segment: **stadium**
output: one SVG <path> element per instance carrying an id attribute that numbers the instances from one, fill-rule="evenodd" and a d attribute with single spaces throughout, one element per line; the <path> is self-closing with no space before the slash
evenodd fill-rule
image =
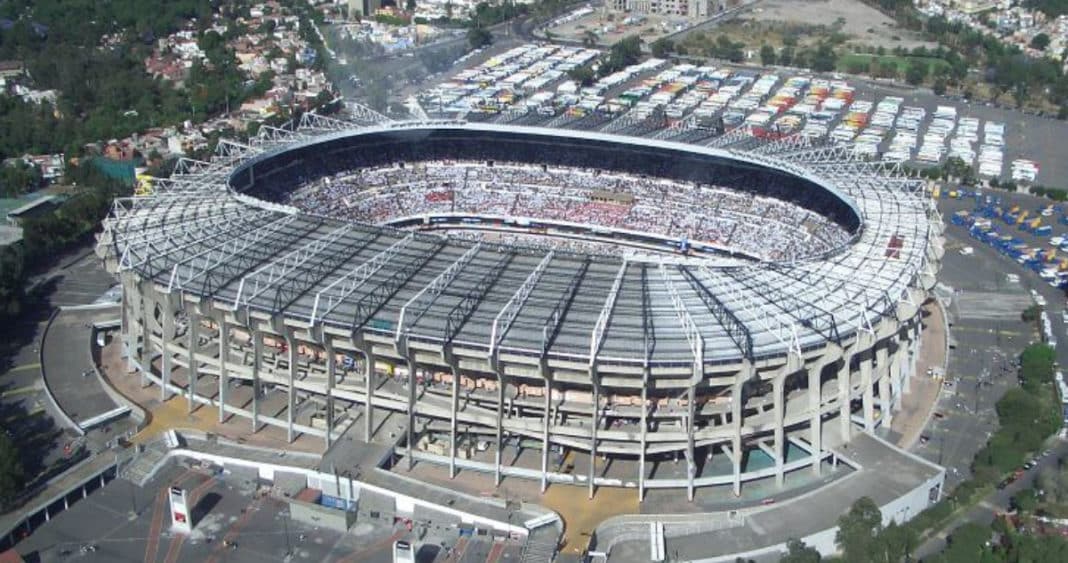
<path id="1" fill-rule="evenodd" d="M 702 146 L 598 133 L 449 121 L 360 123 L 311 114 L 286 129 L 264 128 L 246 144 L 223 140 L 211 162 L 182 160 L 172 178 L 155 180 L 151 194 L 118 200 L 98 242 L 97 252 L 123 282 L 123 344 L 132 370 L 162 393 L 218 410 L 219 418 L 247 417 L 254 432 L 266 425 L 284 429 L 288 437 L 319 436 L 328 446 L 347 433 L 372 442 L 382 416 L 402 417 L 405 430 L 391 445 L 396 459 L 488 472 L 499 482 L 506 476 L 589 487 L 624 486 L 646 491 L 726 486 L 738 494 L 743 483 L 802 470 L 820 472 L 835 446 L 890 420 L 913 373 L 921 327 L 921 306 L 934 284 L 943 252 L 942 223 L 921 182 L 886 164 L 858 159 L 850 150 L 792 138 L 766 142 L 737 130 Z M 623 480 L 603 473 L 613 462 L 633 475 Z M 559 466 L 565 453 L 580 461 L 571 472 Z M 676 469 L 650 469 L 668 459 Z"/>

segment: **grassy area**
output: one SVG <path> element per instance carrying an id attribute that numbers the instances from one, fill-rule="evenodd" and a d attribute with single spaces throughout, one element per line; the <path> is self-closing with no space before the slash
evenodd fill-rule
<path id="1" fill-rule="evenodd" d="M 869 72 L 873 67 L 873 61 L 876 67 L 895 65 L 897 74 L 904 75 L 913 62 L 926 62 L 929 67 L 929 74 L 934 75 L 940 72 L 947 72 L 950 68 L 949 63 L 942 59 L 931 57 L 921 57 L 856 53 L 848 53 L 840 56 L 837 63 L 838 71 L 855 73 L 860 72 Z"/>

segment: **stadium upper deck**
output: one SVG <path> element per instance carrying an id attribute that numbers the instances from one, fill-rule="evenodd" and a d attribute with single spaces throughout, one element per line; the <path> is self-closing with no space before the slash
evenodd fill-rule
<path id="1" fill-rule="evenodd" d="M 175 178 L 172 188 L 150 197 L 123 201 L 108 224 L 107 252 L 127 269 L 171 292 L 177 291 L 215 302 L 220 309 L 275 314 L 302 325 L 328 325 L 345 331 L 364 330 L 403 340 L 455 345 L 575 359 L 633 365 L 689 365 L 697 352 L 710 364 L 774 356 L 819 346 L 868 328 L 911 298 L 908 288 L 918 286 L 921 274 L 931 275 L 931 208 L 920 192 L 917 181 L 887 175 L 882 165 L 861 162 L 831 148 L 783 147 L 784 152 L 770 156 L 589 133 L 456 123 L 382 126 L 353 131 L 318 132 L 305 128 L 280 140 L 261 139 L 250 147 L 227 146 L 242 153 L 217 159 L 212 165 Z M 643 161 L 660 174 L 714 174 L 720 184 L 731 179 L 738 187 L 785 195 L 800 205 L 820 210 L 856 229 L 863 216 L 864 225 L 851 245 L 829 256 L 800 262 L 719 269 L 697 262 L 650 264 L 562 253 L 547 254 L 453 241 L 296 214 L 293 209 L 276 207 L 226 191 L 226 179 L 245 189 L 277 171 L 329 162 L 365 147 L 373 159 L 397 158 L 381 140 L 394 139 L 393 150 L 414 146 L 434 157 L 434 147 L 452 147 L 457 136 L 479 136 L 478 150 L 497 148 L 515 157 L 572 156 L 588 145 L 596 148 L 590 161 L 606 168 L 638 169 Z M 532 148 L 516 150 L 529 137 Z M 634 341 L 650 343 L 642 350 L 632 345 Z M 407 156 L 414 161 L 421 152 L 413 149 Z M 500 334 L 490 335 L 495 320 Z"/>
<path id="2" fill-rule="evenodd" d="M 731 482 L 731 475 L 702 475 L 697 462 L 701 447 L 733 450 L 733 485 L 768 473 L 743 469 L 743 449 L 773 433 L 777 478 L 787 469 L 784 431 L 806 427 L 814 468 L 826 453 L 821 447 L 821 417 L 837 412 L 848 440 L 854 400 L 860 399 L 865 429 L 875 427 L 876 388 L 884 422 L 908 375 L 919 327 L 918 307 L 935 281 L 942 250 L 941 222 L 919 181 L 901 176 L 892 165 L 860 161 L 848 150 L 791 140 L 767 144 L 734 132 L 705 147 L 592 133 L 455 122 L 393 123 L 369 126 L 308 115 L 295 131 L 266 128 L 246 146 L 224 140 L 211 164 L 183 160 L 175 177 L 157 182 L 154 195 L 119 200 L 99 240 L 98 251 L 124 280 L 124 344 L 145 378 L 197 402 L 219 406 L 220 418 L 235 413 L 266 423 L 334 439 L 336 422 L 353 412 L 334 403 L 364 404 L 367 437 L 372 434 L 372 407 L 408 413 L 408 450 L 418 446 L 416 420 L 450 419 L 451 467 L 455 469 L 458 422 L 496 432 L 496 472 L 500 478 L 503 432 L 542 440 L 540 478 L 584 482 L 574 475 L 549 475 L 548 443 L 591 452 L 587 483 L 593 488 L 596 453 L 639 455 L 639 490 L 646 475 L 645 456 L 685 451 L 689 477 L 648 486 L 698 486 Z M 716 184 L 778 197 L 833 218 L 855 235 L 850 243 L 824 254 L 791 262 L 754 262 L 726 267 L 709 260 L 679 256 L 637 260 L 449 239 L 311 215 L 239 192 L 262 194 L 316 169 L 362 158 L 382 162 L 455 156 L 456 146 L 472 161 L 501 150 L 510 160 L 575 159 L 577 165 L 688 179 L 714 173 Z M 261 409 L 262 381 L 288 391 L 284 420 Z M 376 366 L 389 364 L 412 379 L 400 390 L 384 384 Z M 430 387 L 433 372 L 451 372 L 451 402 Z M 252 383 L 252 398 L 233 402 L 234 382 Z M 217 392 L 199 393 L 196 385 L 206 377 L 217 378 Z M 609 416 L 634 427 L 599 428 Z M 464 404 L 458 402 L 458 386 L 468 389 Z M 308 419 L 307 400 L 321 413 Z M 646 419 L 664 419 L 651 429 Z"/>

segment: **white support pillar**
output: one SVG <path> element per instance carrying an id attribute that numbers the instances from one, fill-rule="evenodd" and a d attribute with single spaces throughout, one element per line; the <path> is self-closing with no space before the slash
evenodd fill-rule
<path id="1" fill-rule="evenodd" d="M 600 399 L 599 386 L 595 380 L 593 384 L 592 409 L 592 416 L 591 437 L 589 459 L 589 465 L 588 498 L 593 499 L 595 488 L 594 483 L 596 471 L 596 459 L 597 433 L 599 424 L 600 412 Z"/>
<path id="2" fill-rule="evenodd" d="M 851 389 L 850 376 L 852 364 L 852 353 L 848 353 L 843 355 L 837 375 L 839 396 L 840 420 L 840 432 L 843 441 L 848 441 L 852 435 L 851 406 Z"/>
<path id="3" fill-rule="evenodd" d="M 219 406 L 219 423 L 225 422 L 226 414 L 226 400 L 229 383 L 228 374 L 229 326 L 221 315 L 217 319 L 219 330 Z"/>
<path id="4" fill-rule="evenodd" d="M 907 336 L 898 340 L 898 348 L 895 355 L 896 370 L 901 390 L 899 396 L 911 391 L 912 370 L 907 368 L 907 361 L 911 354 L 911 343 Z"/>
<path id="5" fill-rule="evenodd" d="M 785 453 L 784 440 L 784 384 L 788 373 L 784 373 L 775 377 L 773 381 L 774 421 L 774 440 L 775 474 L 776 486 L 781 488 L 784 483 L 784 457 Z"/>
<path id="6" fill-rule="evenodd" d="M 416 376 L 417 364 L 413 353 L 408 358 L 409 373 L 407 414 L 408 416 L 407 435 L 407 439 L 409 451 L 408 460 L 408 470 L 414 469 L 414 453 L 416 449 L 415 438 L 415 411 L 416 389 Z"/>
<path id="7" fill-rule="evenodd" d="M 891 382 L 892 372 L 889 357 L 889 344 L 883 344 L 876 349 L 876 366 L 879 376 L 878 386 L 880 398 L 879 401 L 883 427 L 889 429 L 892 419 L 892 399 Z"/>
<path id="8" fill-rule="evenodd" d="M 364 351 L 365 366 L 364 364 L 365 384 L 365 425 L 364 440 L 369 443 L 372 439 L 373 423 L 374 381 L 376 376 L 375 367 L 375 358 L 371 347 L 369 345 Z"/>
<path id="9" fill-rule="evenodd" d="M 807 369 L 810 421 L 810 443 L 812 450 L 812 459 L 813 473 L 818 476 L 821 474 L 822 426 L 821 406 L 822 398 L 822 371 L 825 366 L 822 362 Z"/>
<path id="10" fill-rule="evenodd" d="M 286 338 L 288 357 L 288 378 L 287 401 L 287 441 L 291 444 L 295 439 L 294 423 L 295 399 L 295 388 L 297 364 L 298 355 L 297 350 L 298 344 L 291 331 L 286 334 Z"/>
<path id="11" fill-rule="evenodd" d="M 639 502 L 644 502 L 645 486 L 647 441 L 647 431 L 648 401 L 647 392 L 648 380 L 643 382 L 641 390 L 640 445 L 638 485 Z"/>
<path id="12" fill-rule="evenodd" d="M 551 401 L 552 389 L 551 380 L 544 368 L 541 373 L 545 383 L 544 390 L 544 405 L 542 437 L 543 446 L 541 460 L 541 493 L 545 492 L 547 488 L 547 481 L 550 426 L 552 406 Z M 499 452 L 502 447 L 502 441 L 498 439 L 497 447 Z"/>
<path id="13" fill-rule="evenodd" d="M 187 361 L 188 369 L 187 400 L 187 409 L 191 414 L 195 406 L 196 385 L 199 375 L 199 362 L 196 357 L 199 350 L 199 340 L 200 318 L 194 311 L 187 311 L 188 324 L 187 333 L 187 349 L 188 357 Z"/>
<path id="14" fill-rule="evenodd" d="M 861 358 L 860 365 L 864 427 L 865 432 L 870 433 L 874 430 L 874 394 L 872 378 L 873 362 L 870 350 L 865 352 L 865 356 Z"/>
<path id="15" fill-rule="evenodd" d="M 733 491 L 735 496 L 739 497 L 741 493 L 741 470 L 742 452 L 741 437 L 743 421 L 743 404 L 744 400 L 743 393 L 743 382 L 737 382 L 732 391 L 731 404 L 732 424 L 733 428 L 731 446 L 732 451 L 733 473 Z M 745 379 L 747 379 L 753 374 L 750 372 L 745 374 Z"/>
<path id="16" fill-rule="evenodd" d="M 495 476 L 495 486 L 499 487 L 502 477 L 502 457 L 501 444 L 503 440 L 503 428 L 505 388 L 506 384 L 503 368 L 498 367 L 498 389 L 496 421 L 496 441 L 497 445 L 494 458 Z M 548 444 L 544 443 L 542 445 L 543 452 L 548 449 Z"/>
<path id="17" fill-rule="evenodd" d="M 253 347 L 253 366 L 252 375 L 253 379 L 252 388 L 253 397 L 252 404 L 252 432 L 257 433 L 260 427 L 259 420 L 259 399 L 261 384 L 260 385 L 261 372 L 263 365 L 263 333 L 259 330 L 254 330 L 250 325 Z"/>
<path id="18" fill-rule="evenodd" d="M 880 379 L 878 384 L 879 386 L 881 415 L 883 427 L 889 429 L 893 418 L 893 400 L 891 396 L 891 387 L 889 379 L 889 374 L 884 373 Z"/>
<path id="19" fill-rule="evenodd" d="M 173 363 L 168 347 L 174 334 L 174 311 L 171 297 L 167 296 L 164 300 L 166 304 L 161 308 L 163 319 L 162 327 L 161 350 L 161 403 L 166 401 L 170 398 L 169 386 L 171 382 Z"/>
<path id="20" fill-rule="evenodd" d="M 122 285 L 123 291 L 121 302 L 121 310 L 122 336 L 125 346 L 124 354 L 126 355 L 127 365 L 129 367 L 134 356 L 136 348 L 135 323 L 133 319 L 135 308 L 131 302 L 136 292 L 128 288 L 135 283 L 129 276 L 123 275 Z"/>
<path id="21" fill-rule="evenodd" d="M 696 397 L 695 384 L 691 384 L 687 394 L 688 403 L 687 406 L 687 422 L 685 427 L 687 432 L 687 489 L 688 499 L 691 503 L 694 498 L 694 491 L 695 487 L 694 482 L 696 473 L 695 444 L 695 409 Z"/>
<path id="22" fill-rule="evenodd" d="M 336 377 L 336 353 L 331 342 L 330 338 L 324 338 L 323 346 L 326 357 L 327 384 L 326 389 L 326 420 L 325 445 L 328 449 L 333 442 L 334 422 L 335 415 L 334 410 L 334 397 L 333 393 Z"/>
<path id="23" fill-rule="evenodd" d="M 450 479 L 455 478 L 456 473 L 457 435 L 457 419 L 460 372 L 453 363 L 451 367 L 452 379 L 450 421 L 450 443 L 449 474 Z"/>
<path id="24" fill-rule="evenodd" d="M 150 338 L 151 334 L 149 309 L 152 303 L 145 298 L 144 293 L 141 293 L 140 302 L 141 324 L 141 336 L 142 344 L 140 352 L 141 374 L 142 387 L 147 387 L 150 383 L 149 376 L 151 372 L 151 343 Z"/>

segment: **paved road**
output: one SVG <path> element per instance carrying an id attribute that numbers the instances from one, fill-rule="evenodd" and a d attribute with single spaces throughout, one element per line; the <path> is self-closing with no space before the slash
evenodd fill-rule
<path id="1" fill-rule="evenodd" d="M 1024 476 L 1003 490 L 995 490 L 972 508 L 953 519 L 943 532 L 931 538 L 914 551 L 914 558 L 921 560 L 941 552 L 946 546 L 946 540 L 951 535 L 952 531 L 965 523 L 970 522 L 989 525 L 998 513 L 1006 511 L 1013 496 L 1023 490 L 1032 487 L 1037 476 L 1043 468 L 1057 467 L 1059 459 L 1068 455 L 1068 442 L 1056 438 L 1055 444 L 1051 447 L 1052 453 L 1040 460 L 1038 466 L 1026 472 Z"/>
<path id="2" fill-rule="evenodd" d="M 945 548 L 947 539 L 956 528 L 968 522 L 990 524 L 997 513 L 1007 510 L 1013 495 L 1031 486 L 1042 468 L 1056 467 L 1060 458 L 1068 456 L 1068 442 L 1054 438 L 1050 447 L 1054 452 L 1040 461 L 1038 467 L 1029 471 L 1020 479 L 1003 490 L 995 490 L 975 506 L 953 519 L 943 532 L 923 543 L 915 552 L 916 558 L 921 559 L 938 553 Z M 1066 329 L 1059 312 L 1064 309 L 1065 296 L 1063 291 L 1049 286 L 1034 273 L 998 254 L 985 245 L 968 237 L 963 229 L 951 225 L 947 232 L 949 241 L 973 246 L 978 257 L 983 258 L 996 257 L 1003 265 L 1003 272 L 1019 274 L 1023 286 L 1028 289 L 1035 289 L 1046 299 L 1053 329 L 1063 340 Z M 999 194 L 1009 205 L 1019 204 L 1026 209 L 1033 209 L 1046 204 L 1048 200 L 1020 194 Z M 952 202 L 942 202 L 942 208 L 951 212 L 961 209 L 971 209 L 974 205 L 972 199 Z M 1068 346 L 1061 345 L 1056 351 L 1059 365 L 1068 365 Z M 1012 234 L 1017 235 L 1035 245 L 1042 244 L 1042 239 L 1036 239 L 1013 228 Z M 1007 232 L 1008 228 L 1000 224 L 999 229 Z M 947 249 L 947 259 L 952 251 Z"/>

